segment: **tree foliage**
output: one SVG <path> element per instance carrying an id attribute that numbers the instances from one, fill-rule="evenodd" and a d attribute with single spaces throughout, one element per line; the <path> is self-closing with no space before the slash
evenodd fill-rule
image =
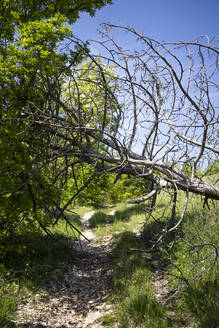
<path id="1" fill-rule="evenodd" d="M 110 1 L 3 1 L 0 6 L 1 26 L 0 73 L 1 116 L 0 127 L 1 176 L 0 181 L 0 214 L 4 231 L 8 231 L 6 227 L 8 223 L 12 230 L 31 216 L 42 228 L 47 222 L 52 223 L 53 213 L 58 213 L 55 222 L 63 215 L 65 210 L 83 192 L 86 199 L 90 187 L 92 192 L 97 184 L 99 189 L 108 183 L 105 179 L 106 174 L 116 174 L 115 183 L 125 174 L 144 181 L 143 186 L 150 184 L 151 190 L 141 197 L 136 203 L 152 199 L 151 208 L 155 205 L 157 192 L 163 190 L 170 194 L 172 203 L 171 226 L 167 230 L 178 226 L 183 219 L 186 210 L 189 192 L 219 200 L 219 189 L 214 183 L 209 184 L 204 180 L 207 164 L 218 160 L 218 111 L 215 95 L 218 91 L 218 49 L 215 40 L 206 42 L 201 38 L 191 42 L 167 43 L 154 40 L 139 33 L 133 29 L 121 26 L 103 25 L 102 41 L 95 43 L 96 54 L 88 50 L 87 44 L 74 37 L 66 23 L 74 22 L 82 10 L 91 13 Z M 132 51 L 123 48 L 114 37 L 114 30 L 127 33 L 138 41 L 137 50 Z M 178 189 L 186 192 L 186 198 L 180 221 L 173 227 Z"/>
<path id="2" fill-rule="evenodd" d="M 49 108 L 54 114 L 57 109 L 54 99 L 48 96 L 48 91 L 52 89 L 55 95 L 60 95 L 60 83 L 68 78 L 71 67 L 78 64 L 83 59 L 83 47 L 76 49 L 73 44 L 68 57 L 63 50 L 63 42 L 72 37 L 72 33 L 66 23 L 74 23 L 79 16 L 80 12 L 86 11 L 91 15 L 95 14 L 96 10 L 111 2 L 110 0 L 63 1 L 31 0 L 3 0 L 0 4 L 0 158 L 0 225 L 1 229 L 0 236 L 1 242 L 6 238 L 12 238 L 16 232 L 35 228 L 40 225 L 42 227 L 51 223 L 50 212 L 53 208 L 54 200 L 60 196 L 57 190 L 60 180 L 52 183 L 55 173 L 50 162 L 57 162 L 60 156 L 52 155 L 49 149 L 52 137 L 41 115 L 46 115 Z M 0 252 L 4 257 L 3 248 Z"/>

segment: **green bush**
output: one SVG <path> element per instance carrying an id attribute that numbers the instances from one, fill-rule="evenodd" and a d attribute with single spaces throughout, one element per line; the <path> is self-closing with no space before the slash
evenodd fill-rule
<path id="1" fill-rule="evenodd" d="M 144 258 L 140 252 L 136 252 L 132 249 L 136 249 L 140 248 L 140 242 L 138 237 L 132 232 L 124 232 L 114 237 L 114 246 L 109 256 L 111 260 L 113 269 L 113 274 L 111 282 L 113 293 L 113 302 L 114 304 L 116 299 L 116 315 L 121 327 L 151 327 L 149 328 L 167 327 L 164 315 L 164 307 L 155 300 L 153 296 L 151 284 L 151 274 L 150 269 Z"/>
<path id="2" fill-rule="evenodd" d="M 136 326 L 138 326 L 143 323 L 145 327 L 155 328 L 162 327 L 167 327 L 163 320 L 164 316 L 164 307 L 160 304 L 152 297 L 152 293 L 150 288 L 136 288 L 135 286 L 129 289 L 129 297 L 127 301 L 123 305 L 124 309 L 123 310 L 123 326 L 130 321 L 134 322 Z M 127 313 L 130 319 L 127 321 L 127 315 L 124 314 Z"/>
<path id="3" fill-rule="evenodd" d="M 209 280 L 204 280 L 204 279 L 200 282 L 196 282 L 194 283 L 184 291 L 184 298 L 186 310 L 194 315 L 198 323 L 198 327 L 203 328 L 217 328 L 219 321 L 219 274 L 215 279 L 210 278 Z"/>
<path id="4" fill-rule="evenodd" d="M 2 327 L 2 328 L 11 326 L 10 320 L 13 316 L 17 308 L 17 304 L 16 295 L 18 287 L 15 283 L 7 283 L 2 277 L 0 280 L 0 327 Z M 1 266 L 0 271 L 4 271 Z"/>
<path id="5" fill-rule="evenodd" d="M 101 211 L 97 211 L 99 212 L 94 213 L 90 219 L 89 220 L 89 224 L 91 228 L 94 228 L 100 225 L 103 225 L 107 223 L 112 222 L 112 217 L 111 217 L 105 213 Z"/>
<path id="6" fill-rule="evenodd" d="M 145 224 L 143 233 L 140 239 L 132 232 L 126 232 L 115 235 L 113 247 L 110 256 L 113 268 L 112 283 L 112 302 L 115 306 L 116 317 L 122 327 L 128 327 L 132 328 L 141 327 L 159 328 L 164 327 L 180 327 L 189 326 L 200 328 L 218 327 L 219 317 L 219 268 L 217 254 L 219 247 L 218 237 L 219 233 L 219 208 L 217 204 L 213 205 L 209 202 L 211 209 L 203 208 L 203 201 L 195 195 L 190 201 L 184 220 L 178 228 L 165 236 L 157 247 L 162 250 L 154 254 L 141 253 L 132 249 L 150 249 L 153 241 L 157 240 L 167 226 L 171 209 L 167 209 L 164 217 L 164 207 L 167 202 L 165 197 L 152 216 L 157 220 L 150 220 Z M 157 262 L 156 269 L 169 273 L 163 277 L 169 280 L 169 291 L 177 291 L 177 298 L 170 299 L 167 305 L 159 304 L 154 298 L 151 283 L 151 275 L 154 271 L 153 262 Z M 137 212 L 137 207 L 132 209 L 127 207 L 115 213 L 112 226 L 118 221 L 128 220 L 130 212 L 135 216 Z M 184 200 L 184 194 L 181 193 L 177 207 L 176 223 Z M 144 218 L 144 208 L 138 212 L 142 214 L 142 222 Z M 189 284 L 185 283 L 186 278 Z"/>

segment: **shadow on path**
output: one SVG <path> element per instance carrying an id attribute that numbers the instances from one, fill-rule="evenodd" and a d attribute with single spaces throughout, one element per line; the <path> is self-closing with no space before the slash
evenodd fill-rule
<path id="1" fill-rule="evenodd" d="M 63 268 L 58 267 L 54 272 L 54 278 L 48 283 L 42 286 L 42 289 L 35 295 L 24 300 L 20 306 L 18 312 L 17 327 L 28 328 L 68 328 L 73 327 L 77 328 L 94 327 L 101 327 L 100 323 L 96 326 L 94 322 L 107 311 L 105 303 L 109 291 L 108 284 L 110 273 L 110 268 L 108 263 L 107 254 L 109 250 L 109 245 L 105 244 L 97 245 L 94 239 L 90 242 L 83 240 L 79 242 L 72 242 L 72 251 L 77 254 L 77 260 L 72 263 L 67 263 L 63 261 Z"/>

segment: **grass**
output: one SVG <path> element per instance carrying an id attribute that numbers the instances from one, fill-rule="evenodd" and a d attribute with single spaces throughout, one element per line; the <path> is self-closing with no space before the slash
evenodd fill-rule
<path id="1" fill-rule="evenodd" d="M 100 323 L 101 321 L 101 326 L 105 326 L 110 327 L 114 325 L 115 321 L 115 319 L 112 314 L 108 314 L 104 315 L 102 318 L 101 316 Z"/>
<path id="2" fill-rule="evenodd" d="M 144 223 L 146 210 L 148 205 L 141 205 L 135 206 L 122 202 L 113 208 L 109 209 L 104 209 L 100 211 L 95 212 L 89 221 L 90 227 L 95 228 L 95 233 L 98 238 L 102 238 L 106 234 L 110 234 L 119 233 L 122 231 L 132 231 L 134 228 L 137 229 Z M 113 211 L 115 213 L 112 215 L 109 213 Z"/>
<path id="3" fill-rule="evenodd" d="M 151 220 L 147 218 L 148 204 L 132 205 L 123 202 L 112 208 L 99 208 L 89 220 L 90 225 L 99 239 L 109 236 L 113 236 L 113 245 L 109 257 L 112 268 L 112 275 L 110 280 L 111 290 L 110 300 L 114 312 L 104 315 L 100 324 L 111 328 L 115 322 L 119 323 L 119 327 L 140 328 L 146 327 L 155 328 L 176 328 L 190 326 L 196 328 L 218 328 L 219 316 L 219 268 L 217 254 L 214 247 L 219 248 L 219 207 L 211 204 L 211 209 L 202 209 L 202 202 L 194 195 L 191 200 L 184 220 L 177 230 L 163 238 L 159 245 L 160 252 L 146 255 L 134 249 L 149 249 L 152 243 L 164 229 L 171 214 L 170 200 L 160 194 L 157 207 Z M 0 282 L 0 327 L 7 328 L 15 327 L 10 319 L 14 312 L 21 296 L 26 292 L 36 292 L 52 281 L 58 273 L 61 279 L 65 266 L 74 259 L 66 254 L 66 250 L 62 248 L 63 244 L 71 245 L 71 239 L 79 236 L 67 228 L 64 221 L 60 220 L 58 225 L 51 229 L 58 243 L 54 242 L 44 234 L 36 231 L 26 236 L 19 236 L 26 239 L 27 255 L 24 260 L 19 252 L 8 261 L 4 268 L 0 268 L 3 278 Z M 153 288 L 152 277 L 157 267 L 169 273 L 165 277 L 169 282 L 171 288 L 182 288 L 176 298 L 166 304 L 160 303 L 156 300 Z M 81 231 L 80 216 L 93 209 L 89 207 L 83 207 L 73 210 L 79 215 L 74 215 L 70 212 L 66 212 L 68 219 Z M 178 199 L 176 216 L 178 220 L 185 196 L 181 193 Z M 11 284 L 15 276 L 19 284 Z M 14 270 L 23 273 L 13 275 Z M 137 231 L 142 231 L 141 237 Z M 184 278 L 188 279 L 186 284 Z"/>
<path id="4" fill-rule="evenodd" d="M 146 262 L 142 253 L 133 251 L 133 249 L 141 248 L 140 238 L 132 230 L 139 230 L 145 221 L 147 209 L 147 205 L 128 205 L 125 203 L 120 203 L 114 210 L 114 215 L 110 215 L 104 211 L 97 211 L 90 219 L 90 226 L 96 228 L 96 234 L 99 238 L 103 238 L 107 234 L 114 235 L 113 248 L 110 256 L 110 260 L 112 264 L 113 272 L 111 281 L 112 293 L 111 300 L 115 307 L 114 316 L 111 315 L 104 320 L 105 326 L 111 326 L 114 321 L 119 322 L 121 327 L 165 327 L 169 327 L 169 318 L 165 316 L 165 310 L 163 305 L 158 303 L 154 298 L 151 280 L 152 271 L 149 264 Z"/>
<path id="5" fill-rule="evenodd" d="M 210 327 L 214 328 L 218 327 L 219 317 L 219 266 L 216 248 L 219 249 L 219 208 L 218 206 L 203 210 L 199 201 L 195 197 L 195 202 L 191 203 L 184 223 L 182 229 L 184 238 L 178 241 L 170 253 L 174 267 L 170 267 L 170 273 L 177 275 L 181 272 L 181 276 L 186 277 L 189 283 L 182 291 L 177 312 L 178 316 L 182 317 L 186 315 L 191 318 L 196 323 L 195 327 L 202 328 L 206 328 Z M 176 279 L 171 283 L 175 287 L 183 282 Z"/>
<path id="6" fill-rule="evenodd" d="M 5 282 L 1 281 L 0 284 L 0 324 L 1 328 L 12 327 L 14 326 L 13 322 L 10 321 L 10 320 L 17 308 L 17 301 L 14 296 L 15 292 L 15 290 L 13 290 L 13 286 L 10 286 L 10 287 L 5 284 Z"/>
<path id="7" fill-rule="evenodd" d="M 138 237 L 132 232 L 122 232 L 114 237 L 114 243 L 110 258 L 113 270 L 112 280 L 111 278 L 112 294 L 111 298 L 115 308 L 115 316 L 121 327 L 168 327 L 163 305 L 159 304 L 154 297 L 151 282 L 151 270 L 141 253 L 135 252 L 132 250 L 140 247 L 140 242 Z"/>
<path id="8" fill-rule="evenodd" d="M 101 226 L 106 224 L 108 223 L 112 223 L 112 218 L 111 216 L 106 214 L 105 212 L 101 211 L 97 211 L 97 212 L 93 214 L 91 218 L 89 220 L 89 226 L 92 228 L 96 228 L 97 226 Z"/>
<path id="9" fill-rule="evenodd" d="M 57 225 L 49 229 L 53 234 L 54 240 L 41 231 L 37 229 L 33 231 L 26 232 L 22 231 L 13 238 L 13 242 L 18 245 L 23 245 L 22 248 L 13 247 L 13 255 L 8 252 L 7 259 L 0 267 L 0 328 L 6 328 L 17 327 L 11 320 L 14 316 L 15 311 L 23 296 L 39 292 L 45 288 L 52 282 L 55 277 L 60 276 L 61 279 L 67 265 L 74 260 L 74 254 L 71 248 L 73 238 L 79 237 L 78 233 L 69 229 L 64 220 L 60 219 Z M 65 215 L 71 223 L 81 231 L 82 227 L 79 216 L 66 211 Z M 80 209 L 80 215 L 86 209 Z"/>
<path id="10" fill-rule="evenodd" d="M 162 251 L 149 258 L 138 252 L 133 252 L 133 249 L 143 248 L 148 249 L 165 227 L 171 213 L 168 197 L 160 195 L 157 208 L 153 215 L 153 219 L 147 220 L 147 205 L 135 206 L 122 203 L 115 208 L 115 214 L 111 216 L 104 210 L 96 212 L 89 222 L 95 229 L 98 238 L 102 238 L 107 235 L 113 235 L 113 249 L 110 255 L 113 272 L 111 282 L 112 291 L 111 300 L 115 312 L 104 319 L 105 326 L 111 326 L 113 322 L 119 322 L 120 326 L 133 328 L 142 327 L 170 327 L 175 328 L 189 326 L 199 328 L 218 327 L 219 317 L 219 270 L 217 254 L 214 247 L 219 247 L 218 237 L 219 233 L 219 207 L 211 205 L 211 210 L 202 208 L 203 202 L 196 196 L 192 196 L 185 218 L 177 230 L 163 238 L 159 246 Z M 177 297 L 167 304 L 159 304 L 154 297 L 153 288 L 151 281 L 151 277 L 155 270 L 153 265 L 154 261 L 158 262 L 159 268 L 169 273 L 166 277 L 169 281 L 170 288 L 175 289 L 181 287 Z M 178 199 L 176 217 L 177 221 L 184 202 L 184 196 L 182 192 Z M 140 229 L 144 231 L 140 239 L 134 232 Z M 188 279 L 186 284 L 184 278 Z"/>
<path id="11" fill-rule="evenodd" d="M 77 214 L 81 217 L 82 217 L 88 212 L 94 209 L 93 208 L 92 206 L 78 206 L 74 208 L 74 212 Z"/>
<path id="12" fill-rule="evenodd" d="M 213 328 L 217 328 L 219 321 L 219 279 L 218 275 L 213 280 L 211 276 L 207 279 L 204 279 L 200 282 L 196 282 L 186 289 L 183 294 L 183 299 L 185 310 L 190 312 L 197 321 L 197 327 L 204 328 L 210 327 Z"/>

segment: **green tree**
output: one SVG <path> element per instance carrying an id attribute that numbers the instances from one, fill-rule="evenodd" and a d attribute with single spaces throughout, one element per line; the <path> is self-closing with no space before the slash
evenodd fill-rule
<path id="1" fill-rule="evenodd" d="M 215 175 L 219 173 L 219 161 L 217 160 L 214 161 L 208 165 L 207 171 L 207 175 Z"/>
<path id="2" fill-rule="evenodd" d="M 48 150 L 48 145 L 51 141 L 50 130 L 42 128 L 41 123 L 42 117 L 49 111 L 56 110 L 48 96 L 48 88 L 51 87 L 55 93 L 59 94 L 59 85 L 60 79 L 66 79 L 70 71 L 69 59 L 66 55 L 65 51 L 61 50 L 66 39 L 72 37 L 72 33 L 67 23 L 71 24 L 75 22 L 81 12 L 85 11 L 92 15 L 103 6 L 112 0 L 87 0 L 83 1 L 65 0 L 60 1 L 46 0 L 2 0 L 0 4 L 0 224 L 1 230 L 0 239 L 10 238 L 18 229 L 32 229 L 39 224 L 47 224 L 51 221 L 46 214 L 46 210 L 53 205 L 53 201 L 57 196 L 57 183 L 50 183 L 53 178 L 52 166 L 48 166 L 48 158 L 53 159 L 56 155 Z M 71 50 L 72 57 L 71 67 L 81 60 L 81 54 L 78 48 Z M 1 248 L 0 255 L 4 255 Z"/>
<path id="3" fill-rule="evenodd" d="M 80 114 L 81 124 L 98 129 L 102 129 L 103 120 L 106 128 L 112 131 L 115 124 L 116 119 L 117 101 L 115 97 L 115 93 L 118 92 L 118 85 L 114 67 L 106 65 L 103 61 L 98 58 L 91 60 L 88 57 L 85 61 L 74 67 L 74 68 L 71 72 L 71 77 L 69 81 L 65 83 L 62 95 L 63 97 L 70 107 L 77 108 Z M 106 88 L 109 92 L 106 92 Z"/>
<path id="4" fill-rule="evenodd" d="M 69 108 L 77 108 L 80 118 L 80 124 L 90 129 L 101 130 L 104 120 L 104 126 L 106 130 L 115 131 L 117 111 L 117 102 L 114 94 L 118 91 L 117 77 L 113 66 L 107 66 L 104 62 L 97 58 L 95 60 L 87 59 L 77 65 L 72 69 L 70 78 L 64 83 L 61 94 L 63 101 L 67 104 Z M 66 174 L 67 179 L 65 183 L 60 182 L 60 199 L 69 199 L 83 186 L 92 174 L 95 174 L 95 167 L 91 167 L 85 163 L 79 163 L 73 167 L 69 165 Z M 89 202 L 99 205 L 106 199 L 106 193 L 109 193 L 113 186 L 113 182 L 109 175 L 104 174 L 95 176 L 89 185 L 80 193 L 79 198 L 74 198 L 74 203 L 84 204 Z M 88 144 L 94 149 L 99 150 L 103 154 L 107 154 L 107 147 L 103 147 L 98 149 L 99 145 L 94 140 L 84 137 L 79 140 Z M 73 116 L 72 118 L 67 111 L 62 110 L 62 116 L 76 123 Z M 58 164 L 61 171 L 65 160 L 60 159 Z M 72 156 L 68 159 L 71 163 L 78 160 Z M 106 96 L 106 87 L 109 92 Z M 68 136 L 71 137 L 71 132 L 68 132 Z"/>

